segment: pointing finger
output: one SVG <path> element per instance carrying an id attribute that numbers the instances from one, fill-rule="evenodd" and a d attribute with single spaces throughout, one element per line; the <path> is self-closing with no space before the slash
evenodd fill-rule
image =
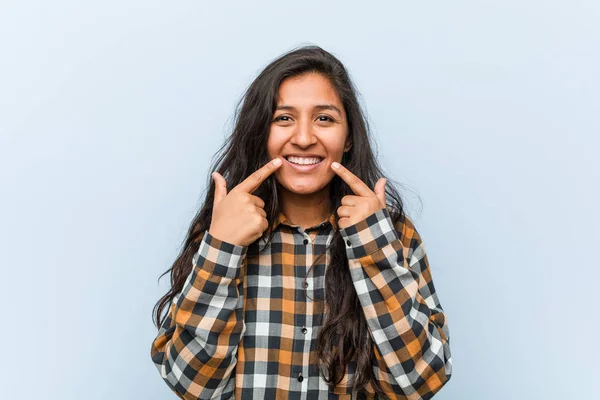
<path id="1" fill-rule="evenodd" d="M 279 168 L 282 164 L 282 160 L 279 158 L 275 158 L 256 171 L 250 175 L 233 189 L 232 190 L 242 191 L 247 193 L 251 193 L 257 189 L 264 180 Z"/>
<path id="2" fill-rule="evenodd" d="M 370 196 L 375 193 L 361 180 L 357 177 L 350 171 L 342 165 L 334 161 L 331 165 L 334 172 L 338 175 L 346 182 L 356 195 L 361 196 Z"/>

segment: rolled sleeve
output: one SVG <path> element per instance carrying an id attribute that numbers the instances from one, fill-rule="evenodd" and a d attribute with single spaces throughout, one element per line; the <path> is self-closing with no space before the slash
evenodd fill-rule
<path id="1" fill-rule="evenodd" d="M 398 233 L 396 231 L 387 208 L 382 208 L 355 224 L 341 229 L 340 232 L 345 242 L 348 259 L 358 259 L 371 254 L 399 239 Z"/>
<path id="2" fill-rule="evenodd" d="M 236 245 L 224 240 L 218 239 L 206 231 L 203 237 L 198 250 L 193 258 L 193 263 L 194 267 L 201 265 L 203 270 L 209 273 L 232 279 L 242 278 L 244 273 L 242 268 L 243 262 L 248 250 L 247 246 Z"/>

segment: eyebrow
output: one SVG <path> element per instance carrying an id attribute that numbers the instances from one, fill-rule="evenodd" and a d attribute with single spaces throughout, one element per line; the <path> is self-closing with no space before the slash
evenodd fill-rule
<path id="1" fill-rule="evenodd" d="M 314 109 L 321 110 L 333 110 L 337 112 L 338 112 L 338 114 L 342 115 L 342 114 L 339 108 L 334 105 L 330 104 L 321 104 L 323 105 L 318 105 L 314 106 Z M 279 110 L 296 110 L 296 108 L 292 106 L 286 105 L 281 105 L 276 107 L 276 111 Z"/>

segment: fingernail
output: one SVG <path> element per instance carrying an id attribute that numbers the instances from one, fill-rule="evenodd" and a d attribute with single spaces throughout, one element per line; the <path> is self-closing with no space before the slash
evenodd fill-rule
<path id="1" fill-rule="evenodd" d="M 275 158 L 277 159 L 273 160 L 273 164 L 276 165 L 276 166 L 281 164 L 282 162 L 280 158 Z"/>
<path id="2" fill-rule="evenodd" d="M 332 162 L 332 167 L 336 169 L 338 169 L 340 166 L 340 164 L 336 162 Z"/>

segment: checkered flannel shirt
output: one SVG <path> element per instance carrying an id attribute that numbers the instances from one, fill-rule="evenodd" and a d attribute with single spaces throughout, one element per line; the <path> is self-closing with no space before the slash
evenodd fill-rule
<path id="1" fill-rule="evenodd" d="M 333 212 L 327 221 L 305 229 L 293 224 L 281 212 L 274 225 L 275 234 L 269 249 L 259 255 L 246 257 L 249 248 L 217 239 L 206 230 L 199 239 L 199 247 L 193 258 L 193 267 L 180 293 L 175 297 L 151 347 L 151 357 L 161 376 L 178 397 L 184 399 L 339 399 L 384 398 L 376 395 L 369 384 L 367 398 L 347 385 L 357 364 L 349 362 L 343 381 L 331 391 L 320 375 L 315 349 L 318 329 L 327 310 L 324 300 L 324 278 L 330 252 L 326 248 L 338 228 Z M 430 399 L 450 379 L 452 368 L 447 317 L 436 294 L 426 254 L 420 236 L 408 216 L 394 227 L 387 208 L 382 208 L 361 221 L 340 230 L 345 243 L 351 276 L 373 340 L 375 359 L 371 368 L 389 399 Z"/>

